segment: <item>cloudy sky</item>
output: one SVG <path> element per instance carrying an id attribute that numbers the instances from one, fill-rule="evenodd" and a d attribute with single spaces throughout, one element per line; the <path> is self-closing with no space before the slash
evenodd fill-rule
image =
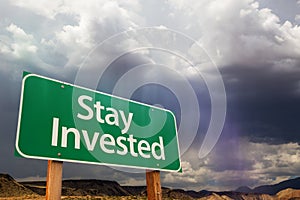
<path id="1" fill-rule="evenodd" d="M 164 186 L 198 190 L 206 189 L 217 190 L 234 189 L 242 185 L 253 187 L 264 184 L 273 184 L 286 179 L 297 177 L 300 173 L 300 135 L 298 126 L 300 115 L 300 1 L 294 0 L 243 0 L 137 1 L 110 1 L 106 0 L 78 1 L 41 1 L 1 0 L 0 15 L 0 154 L 0 172 L 7 173 L 20 180 L 44 179 L 48 162 L 14 157 L 14 147 L 17 125 L 22 72 L 27 71 L 130 98 L 151 104 L 158 104 L 174 111 L 178 122 L 183 127 L 179 134 L 183 173 L 161 173 L 161 179 Z M 145 185 L 144 173 L 130 173 L 108 167 L 64 163 L 64 178 L 94 178 L 116 180 L 122 184 Z M 222 102 L 223 94 L 219 80 L 223 80 L 226 96 L 226 116 L 220 137 L 209 132 L 211 123 L 213 131 L 218 132 L 218 126 L 223 125 L 222 119 L 224 108 L 214 106 L 214 102 Z M 214 146 L 213 150 L 199 156 L 200 149 L 207 146 Z M 211 140 L 204 140 L 208 134 Z M 195 92 L 188 94 L 190 88 Z M 197 104 L 192 100 L 195 96 Z"/>

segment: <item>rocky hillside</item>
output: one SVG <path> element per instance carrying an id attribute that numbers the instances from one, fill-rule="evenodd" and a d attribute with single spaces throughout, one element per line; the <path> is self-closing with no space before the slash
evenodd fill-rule
<path id="1" fill-rule="evenodd" d="M 21 184 L 15 181 L 10 175 L 6 174 L 0 174 L 0 197 L 5 197 L 14 196 L 16 197 L 28 195 L 34 195 L 35 193 Z"/>
<path id="2" fill-rule="evenodd" d="M 67 196 L 128 196 L 132 194 L 130 193 L 121 187 L 118 183 L 114 181 L 96 180 L 64 180 L 62 184 L 62 195 Z M 29 189 L 40 195 L 45 195 L 46 183 L 42 181 L 38 182 L 22 182 L 20 183 Z"/>
<path id="3" fill-rule="evenodd" d="M 226 194 L 222 193 L 212 193 L 212 194 L 205 197 L 199 198 L 199 200 L 300 200 L 300 190 L 290 189 L 286 189 L 279 192 L 275 195 L 261 194 L 250 194 L 234 192 L 230 192 Z"/>
<path id="4" fill-rule="evenodd" d="M 277 193 L 276 195 L 278 199 L 292 199 L 296 200 L 296 199 L 300 200 L 300 190 L 297 190 L 288 188 L 288 189 L 283 190 Z"/>

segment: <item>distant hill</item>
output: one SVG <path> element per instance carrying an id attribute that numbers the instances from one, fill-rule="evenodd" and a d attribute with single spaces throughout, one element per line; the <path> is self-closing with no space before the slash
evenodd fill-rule
<path id="1" fill-rule="evenodd" d="M 203 190 L 198 192 L 191 190 L 187 191 L 180 189 L 172 189 L 164 187 L 162 189 L 163 199 L 166 200 L 176 199 L 185 200 L 191 200 L 195 199 L 200 200 L 257 200 L 291 200 L 300 199 L 300 190 L 297 189 L 300 179 L 296 178 L 297 179 L 288 180 L 274 185 L 262 186 L 253 189 L 253 190 L 247 187 L 241 187 L 236 190 L 238 191 L 232 191 L 216 192 Z M 147 192 L 146 190 L 146 186 L 122 186 L 115 181 L 97 180 L 93 179 L 91 180 L 64 180 L 62 184 L 62 196 L 72 196 L 76 199 L 83 197 L 93 197 L 97 198 L 105 196 L 109 199 L 121 199 L 125 200 L 134 199 L 146 199 Z M 12 199 L 36 199 L 36 197 L 43 199 L 45 194 L 46 182 L 44 181 L 23 182 L 17 183 L 12 177 L 7 174 L 0 174 L 0 199 L 5 199 L 9 197 Z M 271 193 L 273 194 L 268 194 L 267 192 Z M 275 194 L 274 192 L 278 190 Z"/>
<path id="2" fill-rule="evenodd" d="M 299 177 L 297 178 L 288 180 L 280 182 L 280 183 L 272 185 L 266 185 L 257 187 L 252 190 L 254 192 L 252 193 L 268 194 L 273 195 L 281 191 L 282 190 L 289 188 L 294 189 L 300 189 L 300 179 Z"/>
<path id="3" fill-rule="evenodd" d="M 242 186 L 235 190 L 236 192 L 247 193 L 252 193 L 252 189 L 246 186 Z"/>
<path id="4" fill-rule="evenodd" d="M 265 185 L 257 187 L 253 188 L 255 189 L 250 189 L 250 188 L 245 186 L 241 187 L 234 191 L 239 192 L 248 193 L 261 194 L 265 194 L 274 195 L 281 191 L 282 190 L 284 190 L 288 188 L 295 189 L 300 189 L 300 179 L 299 177 L 297 178 L 288 180 L 280 182 L 280 183 L 272 185 Z"/>
<path id="5" fill-rule="evenodd" d="M 132 195 L 136 196 L 139 195 L 144 195 L 146 194 L 146 190 L 147 190 L 146 186 L 122 186 L 122 188 L 123 188 Z"/>

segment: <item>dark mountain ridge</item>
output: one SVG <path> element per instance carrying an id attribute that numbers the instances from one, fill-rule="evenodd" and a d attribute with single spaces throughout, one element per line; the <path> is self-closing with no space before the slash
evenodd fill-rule
<path id="1" fill-rule="evenodd" d="M 234 191 L 238 192 L 246 193 L 259 194 L 265 194 L 274 195 L 281 191 L 282 190 L 284 190 L 288 188 L 295 189 L 300 189 L 300 177 L 296 178 L 283 181 L 279 183 L 272 185 L 264 185 L 256 187 L 253 189 L 250 188 L 246 186 L 240 187 Z"/>

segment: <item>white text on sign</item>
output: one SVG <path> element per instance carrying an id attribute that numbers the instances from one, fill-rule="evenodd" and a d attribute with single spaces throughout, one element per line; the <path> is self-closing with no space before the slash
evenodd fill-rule
<path id="1" fill-rule="evenodd" d="M 59 146 L 66 148 L 68 145 L 68 135 L 73 134 L 75 138 L 74 143 L 74 149 L 80 149 L 80 142 L 82 136 L 86 147 L 90 151 L 94 151 L 97 141 L 99 141 L 99 146 L 102 151 L 108 154 L 114 154 L 125 155 L 129 153 L 132 157 L 136 157 L 140 156 L 144 158 L 151 158 L 151 154 L 156 160 L 165 160 L 163 137 L 159 136 L 157 141 L 151 144 L 147 141 L 142 139 L 138 140 L 132 134 L 128 134 L 128 137 L 123 136 L 123 134 L 127 133 L 130 127 L 133 117 L 133 113 L 128 113 L 127 118 L 124 111 L 115 109 L 110 107 L 105 108 L 98 100 L 91 108 L 86 102 L 93 102 L 93 98 L 89 96 L 85 95 L 78 96 L 78 103 L 80 107 L 86 111 L 86 113 L 77 113 L 77 117 L 82 120 L 90 120 L 96 117 L 96 120 L 101 124 L 105 123 L 112 126 L 116 126 L 120 127 L 121 131 L 121 135 L 115 138 L 112 134 L 106 133 L 101 134 L 98 132 L 94 132 L 92 136 L 88 132 L 87 130 L 83 130 L 79 131 L 78 129 L 64 126 L 60 126 L 60 119 L 56 117 L 53 117 L 52 124 L 52 146 L 58 146 L 58 139 L 61 134 L 61 145 Z M 104 110 L 108 113 L 104 116 L 102 116 L 102 112 Z M 121 129 L 120 125 L 121 125 L 120 120 L 123 125 Z"/>

